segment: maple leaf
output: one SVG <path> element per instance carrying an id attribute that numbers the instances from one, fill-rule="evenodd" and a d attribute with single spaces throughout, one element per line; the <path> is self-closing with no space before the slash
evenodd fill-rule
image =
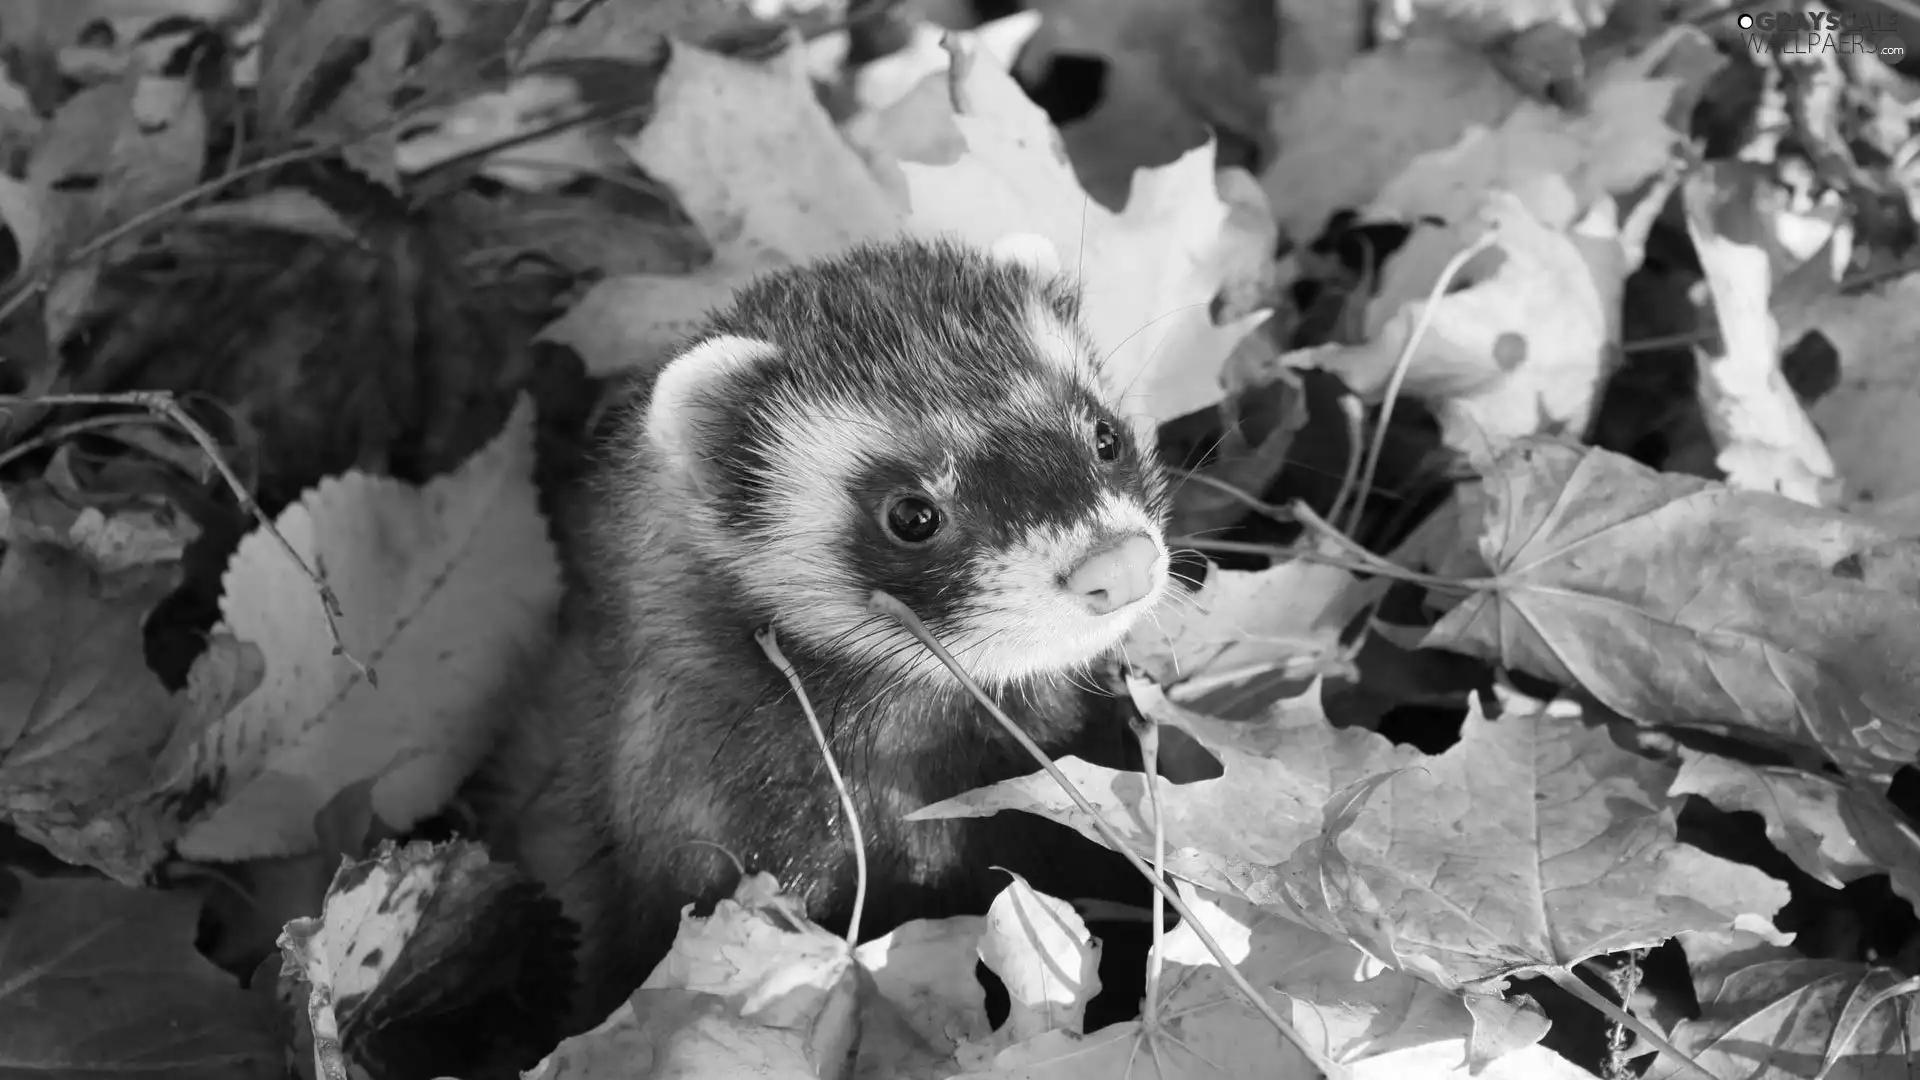
<path id="1" fill-rule="evenodd" d="M 1298 560 L 1255 572 L 1228 570 L 1210 565 L 1203 587 L 1170 603 L 1136 627 L 1124 645 L 1129 664 L 1167 689 L 1174 700 L 1217 716 L 1236 715 L 1222 700 L 1227 693 L 1258 711 L 1270 704 L 1272 686 L 1285 681 L 1300 682 L 1342 671 L 1341 635 L 1360 613 L 1386 593 L 1385 579 L 1363 582 L 1339 567 Z"/>
<path id="2" fill-rule="evenodd" d="M 1370 778 L 1329 802 L 1326 833 L 1301 847 L 1274 875 L 1248 892 L 1256 902 L 1283 903 L 1327 932 L 1348 935 L 1374 958 L 1450 989 L 1497 989 L 1512 975 L 1571 966 L 1588 957 L 1658 944 L 1681 931 L 1742 925 L 1760 930 L 1787 899 L 1785 885 L 1755 870 L 1677 843 L 1677 804 L 1665 796 L 1672 770 L 1616 747 L 1603 729 L 1536 711 L 1510 710 L 1497 721 L 1488 720 L 1471 707 L 1458 744 L 1415 769 Z"/>
<path id="3" fill-rule="evenodd" d="M 910 148 L 888 144 L 890 127 L 873 134 L 869 146 L 894 158 L 905 185 L 907 230 L 924 236 L 949 235 L 984 246 L 1015 233 L 1039 234 L 1052 242 L 1064 268 L 1082 281 L 1084 318 L 1103 361 L 1103 374 L 1144 421 L 1161 422 L 1216 404 L 1222 396 L 1220 373 L 1235 345 L 1266 318 L 1265 311 L 1217 327 L 1208 312 L 1213 299 L 1237 275 L 1251 273 L 1268 259 L 1270 210 L 1260 205 L 1252 221 L 1236 219 L 1220 195 L 1211 140 L 1167 165 L 1135 172 L 1124 210 L 1117 214 L 1091 201 L 1068 162 L 1046 113 L 1026 97 L 1012 77 L 991 63 L 972 63 L 970 50 L 957 78 L 933 76 L 892 108 L 923 117 L 940 111 L 926 99 L 946 102 L 962 150 L 951 160 L 932 162 L 913 159 Z"/>
<path id="4" fill-rule="evenodd" d="M 276 528 L 306 560 L 322 564 L 345 612 L 339 627 L 347 649 L 382 675 L 378 689 L 365 683 L 349 658 L 333 655 L 328 628 L 312 585 L 271 537 L 260 531 L 243 540 L 224 577 L 223 627 L 260 647 L 267 664 L 261 690 L 207 731 L 169 774 L 177 789 L 205 782 L 217 793 L 217 806 L 182 837 L 179 851 L 188 858 L 217 861 L 302 853 L 313 848 L 313 817 L 342 788 L 376 775 L 373 803 L 381 821 L 402 830 L 439 808 L 487 750 L 495 728 L 485 704 L 503 670 L 544 637 L 560 596 L 559 566 L 532 485 L 532 407 L 523 400 L 497 437 L 454 473 L 420 487 L 358 473 L 325 481 L 280 515 Z"/>
<path id="5" fill-rule="evenodd" d="M 1500 456 L 1487 470 L 1478 545 L 1493 577 L 1433 627 L 1424 644 L 1466 652 L 1568 686 L 1578 686 L 1618 713 L 1643 723 L 1712 727 L 1819 752 L 1861 778 L 1884 780 L 1919 751 L 1920 588 L 1913 586 L 1917 544 L 1860 519 L 1687 476 L 1657 473 L 1619 455 L 1539 440 L 1522 440 Z"/>
<path id="6" fill-rule="evenodd" d="M 1354 1077 L 1410 1075 L 1396 1070 L 1424 1068 L 1439 1076 L 1462 1075 L 1492 1063 L 1540 1062 L 1531 1052 L 1549 1027 L 1538 1011 L 1514 1010 L 1514 1024 L 1491 1034 L 1461 997 L 1406 974 L 1376 966 L 1353 943 L 1323 933 L 1245 901 L 1180 883 L 1183 898 L 1246 979 L 1303 1033 L 1312 1033 L 1322 1056 L 1352 1067 Z M 1164 943 L 1171 993 L 1161 1005 L 1162 1017 L 1171 1018 L 1180 1041 L 1213 1061 L 1219 1049 L 1266 1046 L 1273 1057 L 1276 1034 L 1270 1022 L 1249 1008 L 1188 924 L 1169 930 Z"/>
<path id="7" fill-rule="evenodd" d="M 7 1033 L 0 1054 L 0 1073 L 16 1076 L 137 1074 L 157 1080 L 256 1080 L 277 1070 L 284 1058 L 268 1001 L 245 990 L 195 952 L 194 941 L 200 904 L 189 894 L 138 890 L 95 880 L 44 879 L 15 877 L 20 890 L 0 919 L 0 1031 Z"/>
<path id="8" fill-rule="evenodd" d="M 1190 734 L 1219 761 L 1223 772 L 1217 778 L 1161 787 L 1158 809 L 1167 844 L 1168 871 L 1232 896 L 1250 883 L 1248 867 L 1278 865 L 1300 844 L 1320 834 L 1323 804 L 1350 783 L 1416 763 L 1420 755 L 1367 730 L 1331 728 L 1320 709 L 1318 682 L 1299 697 L 1273 702 L 1258 720 L 1222 720 L 1177 706 L 1153 683 L 1134 677 L 1128 684 L 1133 700 L 1148 718 Z M 1006 810 L 1024 810 L 1070 826 L 1097 843 L 1105 843 L 1094 826 L 1048 775 L 1040 773 L 978 789 L 915 811 L 906 820 L 987 815 Z M 1153 854 L 1153 812 L 1142 774 L 1109 769 L 1069 756 L 1055 762 L 1123 841 L 1144 858 Z"/>
<path id="9" fill-rule="evenodd" d="M 1912 1047 L 1920 1036 L 1920 1012 L 1914 1007 L 1920 979 L 1889 968 L 1835 961 L 1797 958 L 1759 963 L 1725 975 L 1712 996 L 1701 996 L 1701 1017 L 1681 1021 L 1671 1034 L 1674 1044 L 1711 1075 L 1777 1080 L 1816 1074 L 1825 1077 L 1896 1077 L 1910 1069 Z M 1644 1075 L 1651 1080 L 1666 1080 L 1695 1074 L 1663 1054 Z"/>
<path id="10" fill-rule="evenodd" d="M 846 942 L 806 920 L 803 909 L 767 874 L 745 876 L 732 897 L 719 902 L 710 916 L 699 917 L 686 910 L 673 948 L 630 999 L 594 1030 L 566 1040 L 529 1075 L 530 1080 L 596 1080 L 626 1075 L 625 1061 L 652 1061 L 657 1069 L 695 1075 L 837 1076 L 849 1060 L 857 1032 L 856 979 L 852 952 Z"/>
<path id="11" fill-rule="evenodd" d="M 687 214 L 714 248 L 713 262 L 689 275 L 632 275 L 602 280 L 541 336 L 573 347 L 595 376 L 659 361 L 701 322 L 707 312 L 758 273 L 822 257 L 897 232 L 899 217 L 895 202 L 837 130 L 813 94 L 799 49 L 788 49 L 765 63 L 736 60 L 676 41 L 655 95 L 656 114 L 638 134 L 621 142 L 637 166 L 673 188 Z"/>
<path id="12" fill-rule="evenodd" d="M 1764 819 L 1769 840 L 1807 874 L 1836 889 L 1861 877 L 1888 873 L 1894 891 L 1920 907 L 1920 834 L 1883 795 L 1842 779 L 1791 767 L 1755 765 L 1681 746 L 1681 768 L 1668 794 L 1697 794 L 1725 810 L 1753 811 Z"/>

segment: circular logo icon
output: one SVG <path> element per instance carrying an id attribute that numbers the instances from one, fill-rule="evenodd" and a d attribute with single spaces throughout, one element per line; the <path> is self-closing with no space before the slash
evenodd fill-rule
<path id="1" fill-rule="evenodd" d="M 1737 17 L 1737 24 L 1741 30 L 1746 30 L 1751 29 L 1754 24 L 1754 17 L 1750 14 L 1742 14 Z"/>
<path id="2" fill-rule="evenodd" d="M 1876 42 L 1881 59 L 1889 63 L 1898 63 L 1904 58 L 1906 50 L 1904 44 L 1898 36 L 1888 32 L 1879 34 Z"/>

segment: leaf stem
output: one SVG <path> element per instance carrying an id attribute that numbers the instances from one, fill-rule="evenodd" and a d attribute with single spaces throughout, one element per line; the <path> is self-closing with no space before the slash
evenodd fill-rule
<path id="1" fill-rule="evenodd" d="M 1635 1033 L 1650 1044 L 1679 1063 L 1682 1072 L 1695 1080 L 1720 1080 L 1682 1052 L 1650 1025 L 1596 991 L 1574 973 L 1563 967 L 1546 968 L 1542 973 L 1561 988 Z"/>
<path id="2" fill-rule="evenodd" d="M 823 729 L 797 672 L 779 648 L 773 627 L 769 625 L 755 631 L 755 639 L 770 660 L 788 681 L 795 693 L 822 755 L 826 768 L 835 787 L 848 822 L 856 869 L 856 891 L 845 940 L 850 947 L 858 944 L 864 904 L 868 888 L 868 873 L 862 827 L 849 789 L 831 751 Z"/>

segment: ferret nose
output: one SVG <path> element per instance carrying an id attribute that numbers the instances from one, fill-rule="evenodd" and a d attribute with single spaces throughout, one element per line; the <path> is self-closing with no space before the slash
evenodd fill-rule
<path id="1" fill-rule="evenodd" d="M 1110 546 L 1088 555 L 1065 577 L 1064 588 L 1083 602 L 1092 614 L 1103 615 L 1115 611 L 1149 594 L 1154 588 L 1160 547 L 1148 535 L 1135 533 Z"/>

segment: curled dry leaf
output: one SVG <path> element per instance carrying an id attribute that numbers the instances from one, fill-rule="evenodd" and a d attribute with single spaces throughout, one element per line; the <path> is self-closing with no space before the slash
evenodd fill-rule
<path id="1" fill-rule="evenodd" d="M 1719 328 L 1719 350 L 1700 347 L 1699 393 L 1702 409 L 1718 452 L 1715 462 L 1733 487 L 1774 492 L 1815 506 L 1835 503 L 1840 485 L 1832 458 L 1780 368 L 1778 327 L 1768 305 L 1774 276 L 1766 248 L 1741 232 L 1754 224 L 1749 207 L 1727 206 L 1711 173 L 1689 176 L 1683 190 L 1687 226 L 1712 296 L 1713 314 Z"/>
<path id="2" fill-rule="evenodd" d="M 1884 795 L 1842 779 L 1785 766 L 1760 766 L 1684 747 L 1680 749 L 1682 765 L 1668 794 L 1699 794 L 1724 810 L 1757 812 L 1765 821 L 1768 839 L 1806 873 L 1835 889 L 1866 876 L 1888 873 L 1895 892 L 1920 906 L 1920 835 Z"/>
<path id="3" fill-rule="evenodd" d="M 373 801 L 380 818 L 400 830 L 438 810 L 487 749 L 493 730 L 486 703 L 500 671 L 544 638 L 561 593 L 559 566 L 532 488 L 532 406 L 523 400 L 495 439 L 455 472 L 420 488 L 359 473 L 325 481 L 281 514 L 276 527 L 311 566 L 317 559 L 341 603 L 340 633 L 349 652 L 381 675 L 379 688 L 368 687 L 347 657 L 336 656 L 313 584 L 263 530 L 244 539 L 224 578 L 225 631 L 258 645 L 267 662 L 261 690 L 207 731 L 170 778 L 178 789 L 209 785 L 217 803 L 181 840 L 181 854 L 210 862 L 302 853 L 313 848 L 313 817 L 339 790 L 367 777 L 380 775 Z"/>
<path id="4" fill-rule="evenodd" d="M 1252 573 L 1210 567 L 1204 584 L 1196 593 L 1178 595 L 1133 631 L 1125 645 L 1128 662 L 1166 689 L 1174 701 L 1219 716 L 1237 715 L 1244 710 L 1229 707 L 1229 701 L 1252 701 L 1263 711 L 1276 686 L 1337 674 L 1345 670 L 1341 633 L 1387 590 L 1388 581 L 1379 577 L 1364 583 L 1342 568 L 1297 560 Z"/>
<path id="5" fill-rule="evenodd" d="M 17 486 L 0 499 L 0 540 L 35 541 L 71 549 L 100 571 L 111 574 L 147 567 L 160 568 L 177 564 L 190 543 L 201 533 L 198 525 L 165 497 L 137 490 L 81 492 L 71 485 L 71 473 L 49 469 L 45 478 Z M 63 447 L 54 460 L 59 461 L 69 448 Z"/>
<path id="6" fill-rule="evenodd" d="M 1007 1023 L 996 1033 L 999 1046 L 1024 1041 L 1049 1031 L 1081 1032 L 1088 1002 L 1099 992 L 1100 943 L 1091 937 L 1084 922 L 1068 902 L 1036 892 L 1017 873 L 990 905 L 979 944 L 980 959 L 1003 981 L 1011 1001 Z"/>
<path id="7" fill-rule="evenodd" d="M 1434 626 L 1424 644 L 1463 651 L 1591 694 L 1610 709 L 1639 722 L 1724 729 L 1830 759 L 1857 777 L 1883 782 L 1920 750 L 1920 583 L 1916 544 L 1862 519 L 1687 476 L 1657 473 L 1617 454 L 1528 439 L 1505 451 L 1486 473 L 1483 519 L 1466 521 L 1494 578 Z"/>
<path id="8" fill-rule="evenodd" d="M 566 1040 L 528 1076 L 533 1080 L 613 1080 L 643 1070 L 646 1075 L 744 1075 L 830 1080 L 845 1074 L 858 1031 L 857 984 L 853 954 L 844 941 L 806 920 L 800 904 L 783 894 L 770 876 L 758 873 L 743 880 L 732 898 L 718 902 L 711 916 L 699 917 L 685 911 L 674 947 L 632 998 L 595 1030 Z"/>
<path id="9" fill-rule="evenodd" d="M 1393 311 L 1364 344 L 1319 346 L 1284 355 L 1280 362 L 1293 367 L 1317 367 L 1339 375 L 1358 395 L 1379 400 L 1408 345 L 1419 335 L 1402 384 L 1405 394 L 1430 402 L 1441 424 L 1445 444 L 1480 457 L 1516 438 L 1545 431 L 1584 431 L 1618 350 L 1619 306 L 1627 270 L 1620 258 L 1611 200 L 1603 200 L 1574 233 L 1544 223 L 1517 195 L 1495 191 L 1485 205 L 1486 224 L 1471 227 L 1474 234 L 1490 228 L 1498 253 L 1495 269 L 1431 303 L 1425 297 L 1437 281 L 1439 266 L 1421 266 L 1423 251 L 1447 258 L 1462 247 L 1455 230 L 1438 230 L 1438 248 L 1411 242 L 1389 267 L 1375 314 Z M 1408 299 L 1390 310 L 1388 296 Z M 1471 267 L 1496 256 L 1482 254 Z"/>
<path id="10" fill-rule="evenodd" d="M 510 865 L 491 863 L 483 847 L 469 842 L 385 844 L 368 859 L 338 867 L 320 916 L 290 921 L 278 939 L 283 957 L 279 990 L 311 1033 L 318 1077 L 330 1075 L 320 1062 L 335 1061 L 366 1075 L 389 1075 L 409 1062 L 427 1062 L 454 1075 L 503 1062 L 530 1065 L 559 1035 L 561 1001 L 573 978 L 573 928 L 561 916 L 559 904 Z"/>

